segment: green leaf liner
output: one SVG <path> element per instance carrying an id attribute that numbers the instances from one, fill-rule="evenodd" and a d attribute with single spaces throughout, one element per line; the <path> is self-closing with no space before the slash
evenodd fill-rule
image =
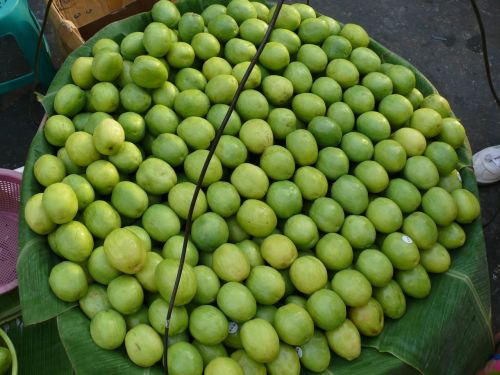
<path id="1" fill-rule="evenodd" d="M 323 373 L 339 375 L 410 374 L 472 374 L 482 366 L 492 351 L 493 343 L 491 319 L 490 294 L 486 253 L 481 223 L 480 218 L 466 227 L 467 241 L 463 247 L 452 251 L 452 267 L 446 274 L 431 276 L 432 286 L 431 296 L 423 300 L 408 299 L 408 311 L 404 317 L 396 321 L 388 319 L 381 335 L 375 338 L 363 338 L 363 351 L 359 358 L 350 363 L 334 355 L 329 369 Z M 124 349 L 113 351 L 102 350 L 92 342 L 89 331 L 89 321 L 79 309 L 70 309 L 73 305 L 59 301 L 51 292 L 47 282 L 50 269 L 58 260 L 49 248 L 44 238 L 31 232 L 24 221 L 24 205 L 31 195 L 41 190 L 32 173 L 33 164 L 40 155 L 55 151 L 46 143 L 42 132 L 38 132 L 33 141 L 26 162 L 22 188 L 20 224 L 20 243 L 21 251 L 18 263 L 19 291 L 24 320 L 26 324 L 46 322 L 41 325 L 53 325 L 51 318 L 57 317 L 57 326 L 65 349 L 77 374 L 87 374 L 103 373 L 110 374 L 162 374 L 159 366 L 145 370 L 133 365 L 128 359 Z M 65 84 L 71 82 L 70 66 L 77 57 L 90 55 L 93 44 L 100 38 L 111 38 L 118 42 L 127 34 L 136 31 L 142 31 L 151 19 L 149 13 L 143 13 L 109 25 L 69 56 L 59 71 L 42 102 L 49 116 L 53 113 L 52 105 L 56 91 Z M 380 55 L 383 61 L 407 66 L 416 73 L 417 87 L 425 96 L 438 90 L 413 66 L 372 39 L 370 46 Z M 461 166 L 461 174 L 464 186 L 477 195 L 477 186 L 471 167 L 471 151 L 468 141 L 458 150 Z M 200 12 L 207 6 L 214 3 L 228 3 L 221 0 L 181 0 L 176 3 L 182 13 L 189 11 Z M 39 363 L 31 361 L 33 367 L 40 368 Z M 303 369 L 302 374 L 313 374 Z"/>
<path id="2" fill-rule="evenodd" d="M 50 320 L 46 322 L 29 326 L 24 325 L 23 321 L 19 317 L 0 326 L 7 334 L 11 340 L 15 348 L 18 362 L 18 370 L 20 375 L 30 374 L 43 375 L 56 375 L 71 374 L 73 370 L 72 366 L 66 355 L 64 348 L 61 343 L 55 319 Z"/>

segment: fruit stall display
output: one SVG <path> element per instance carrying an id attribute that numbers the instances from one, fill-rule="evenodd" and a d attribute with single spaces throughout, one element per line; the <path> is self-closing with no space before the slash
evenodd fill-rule
<path id="1" fill-rule="evenodd" d="M 210 162 L 196 203 L 184 267 L 169 327 L 168 374 L 386 374 L 439 373 L 470 374 L 480 367 L 492 345 L 488 278 L 475 181 L 470 167 L 470 151 L 462 124 L 454 117 L 448 103 L 415 68 L 371 39 L 361 25 L 340 24 L 331 17 L 319 15 L 305 3 L 283 6 L 269 41 L 247 81 Z M 69 56 L 42 101 L 49 117 L 34 139 L 25 166 L 22 195 L 23 213 L 20 224 L 19 289 L 24 325 L 18 320 L 10 325 L 14 342 L 26 331 L 39 329 L 46 342 L 40 349 L 46 373 L 65 373 L 72 367 L 78 374 L 161 373 L 166 315 L 181 254 L 185 224 L 194 191 L 207 155 L 242 79 L 265 34 L 276 7 L 242 0 L 228 2 L 159 0 L 151 11 L 110 25 Z M 60 351 L 57 361 L 45 359 L 43 351 Z"/>

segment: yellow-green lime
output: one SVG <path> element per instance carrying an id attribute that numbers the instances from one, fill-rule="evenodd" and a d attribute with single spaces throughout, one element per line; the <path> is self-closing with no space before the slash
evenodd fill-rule
<path id="1" fill-rule="evenodd" d="M 129 34 L 124 38 L 120 44 L 120 52 L 124 59 L 132 61 L 138 56 L 147 54 L 146 50 L 144 46 L 143 41 L 144 33 L 137 31 Z"/>
<path id="2" fill-rule="evenodd" d="M 123 67 L 123 57 L 117 52 L 103 51 L 99 51 L 93 58 L 91 70 L 93 75 L 98 81 L 111 82 L 115 80 L 120 74 Z"/>
<path id="3" fill-rule="evenodd" d="M 73 63 L 71 67 L 71 77 L 74 83 L 78 86 L 83 89 L 89 89 L 95 84 L 96 80 L 92 73 L 93 57 L 86 57 L 82 56 L 77 58 Z"/>
<path id="4" fill-rule="evenodd" d="M 71 117 L 75 115 L 81 111 L 84 107 L 86 102 L 86 95 L 84 91 L 79 87 L 73 84 L 66 84 L 58 90 L 55 96 L 54 101 L 54 109 L 56 113 L 62 115 Z"/>
<path id="5" fill-rule="evenodd" d="M 54 155 L 48 154 L 44 154 L 37 159 L 34 164 L 33 169 L 34 174 L 36 179 L 42 186 L 46 187 L 55 183 L 62 181 L 66 174 L 65 166 L 62 160 Z"/>
<path id="6" fill-rule="evenodd" d="M 50 272 L 48 282 L 53 293 L 60 299 L 67 302 L 75 302 L 84 297 L 87 292 L 88 288 L 87 278 L 86 277 L 85 272 L 81 266 L 75 263 L 68 261 L 64 261 L 55 265 Z"/>

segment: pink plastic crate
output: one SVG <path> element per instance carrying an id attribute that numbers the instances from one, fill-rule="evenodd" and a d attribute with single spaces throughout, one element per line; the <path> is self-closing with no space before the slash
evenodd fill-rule
<path id="1" fill-rule="evenodd" d="M 20 193 L 22 174 L 15 171 L 0 168 L 0 295 L 5 293 L 17 287 L 16 269 L 16 265 L 18 250 L 18 214 L 20 202 Z"/>

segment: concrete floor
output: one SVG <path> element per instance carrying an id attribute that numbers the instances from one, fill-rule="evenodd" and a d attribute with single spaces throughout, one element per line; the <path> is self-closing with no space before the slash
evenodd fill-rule
<path id="1" fill-rule="evenodd" d="M 361 0 L 312 0 L 311 4 L 319 11 L 343 22 L 354 22 L 364 26 L 373 38 L 409 61 L 425 75 L 449 101 L 454 112 L 466 128 L 473 152 L 492 145 L 500 144 L 500 111 L 493 99 L 487 83 L 483 59 L 479 29 L 469 0 L 421 0 L 412 2 L 395 0 L 369 1 Z M 0 102 L 0 125 L 3 133 L 0 139 L 0 167 L 13 168 L 23 165 L 28 148 L 43 113 L 39 105 L 35 103 L 29 104 L 32 96 L 26 91 L 4 96 Z M 496 332 L 500 330 L 500 243 L 500 214 L 484 230 L 488 253 L 493 315 L 493 327 Z M 500 2 L 496 0 L 476 0 L 485 26 L 493 80 L 500 93 Z M 483 221 L 489 222 L 500 207 L 500 184 L 480 187 Z M 0 43 L 0 67 L 10 66 L 14 60 L 19 67 L 19 58 L 12 58 L 12 50 Z M 43 11 L 43 2 L 39 0 L 29 0 L 39 19 Z"/>

